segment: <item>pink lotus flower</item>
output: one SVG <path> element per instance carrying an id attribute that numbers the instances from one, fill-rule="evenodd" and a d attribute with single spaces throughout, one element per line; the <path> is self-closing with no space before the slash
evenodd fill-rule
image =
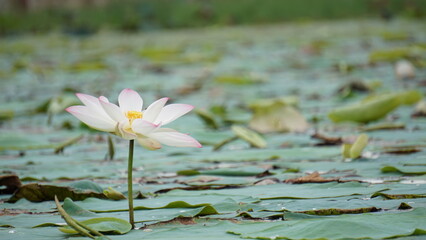
<path id="1" fill-rule="evenodd" d="M 119 106 L 108 101 L 106 97 L 102 96 L 98 98 L 86 94 L 76 93 L 77 97 L 81 100 L 84 106 L 72 106 L 66 109 L 70 113 L 83 122 L 92 128 L 102 131 L 113 133 L 127 140 L 135 140 L 144 147 L 152 150 L 162 148 L 161 144 L 178 147 L 202 147 L 198 141 L 186 134 L 181 133 L 169 128 L 163 128 L 161 127 L 173 121 L 192 110 L 194 106 L 185 104 L 172 104 L 165 106 L 169 98 L 162 98 L 156 101 L 143 110 L 143 101 L 139 94 L 131 89 L 124 89 L 119 95 L 118 100 Z"/>

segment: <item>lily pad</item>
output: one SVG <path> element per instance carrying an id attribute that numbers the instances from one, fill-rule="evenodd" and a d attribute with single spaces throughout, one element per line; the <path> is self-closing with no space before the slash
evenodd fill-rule
<path id="1" fill-rule="evenodd" d="M 124 234 L 130 231 L 132 227 L 130 223 L 122 219 L 116 218 L 106 217 L 102 217 L 104 218 L 95 218 L 82 221 L 81 222 L 81 223 L 86 225 L 91 228 L 102 233 L 111 234 Z M 72 234 L 77 234 L 77 231 L 69 227 L 60 227 L 59 230 L 65 233 Z"/>

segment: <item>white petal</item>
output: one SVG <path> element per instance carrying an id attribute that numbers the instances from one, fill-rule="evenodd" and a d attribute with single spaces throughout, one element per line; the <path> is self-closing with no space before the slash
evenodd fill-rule
<path id="1" fill-rule="evenodd" d="M 133 131 L 139 134 L 145 135 L 151 132 L 160 126 L 155 124 L 154 124 L 143 119 L 135 119 L 133 122 L 131 128 L 132 126 Z"/>
<path id="2" fill-rule="evenodd" d="M 110 118 L 109 116 L 104 110 L 99 101 L 99 99 L 90 95 L 79 93 L 76 94 L 76 95 L 82 102 L 84 104 L 91 110 L 93 114 L 97 114 L 101 116 L 103 118 Z M 109 101 L 106 99 L 105 97 L 106 101 Z"/>
<path id="3" fill-rule="evenodd" d="M 161 111 L 154 123 L 159 124 L 157 123 L 161 123 L 163 125 L 164 125 L 171 122 L 190 111 L 194 108 L 194 106 L 185 104 L 171 104 L 166 106 L 165 106 Z"/>
<path id="4" fill-rule="evenodd" d="M 161 148 L 162 147 L 160 143 L 157 141 L 153 139 L 149 138 L 141 137 L 142 138 L 137 138 L 137 142 L 141 145 L 147 149 L 152 150 L 156 150 Z"/>
<path id="5" fill-rule="evenodd" d="M 71 106 L 66 109 L 66 111 L 67 111 L 86 124 L 92 128 L 102 131 L 110 132 L 114 132 L 116 124 L 112 119 L 108 118 L 103 118 L 100 116 L 92 112 L 91 109 L 85 106 Z"/>
<path id="6" fill-rule="evenodd" d="M 139 94 L 135 91 L 131 89 L 127 88 L 126 87 L 119 95 L 118 100 L 120 108 L 124 113 L 128 111 L 137 111 L 141 112 L 142 110 L 143 105 L 143 101 Z"/>
<path id="7" fill-rule="evenodd" d="M 156 131 L 158 132 L 153 132 L 148 134 L 147 136 L 156 140 L 162 144 L 169 145 L 167 146 L 184 147 L 194 147 L 201 148 L 202 146 L 197 140 L 189 136 L 189 135 L 178 132 L 166 132 Z"/>
<path id="8" fill-rule="evenodd" d="M 99 99 L 100 104 L 103 108 L 106 113 L 114 120 L 118 122 L 120 122 L 126 120 L 128 120 L 118 106 L 112 103 L 106 102 L 102 101 L 104 100 Z"/>
<path id="9" fill-rule="evenodd" d="M 169 98 L 161 98 L 153 103 L 144 111 L 143 115 L 143 119 L 147 121 L 154 122 Z"/>

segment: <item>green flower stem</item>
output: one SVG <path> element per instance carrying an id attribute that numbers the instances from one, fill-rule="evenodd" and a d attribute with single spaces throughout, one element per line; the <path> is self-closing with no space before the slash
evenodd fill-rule
<path id="1" fill-rule="evenodd" d="M 135 228 L 134 223 L 134 218 L 133 199 L 132 181 L 133 161 L 133 156 L 134 144 L 134 140 L 130 140 L 129 142 L 129 146 L 128 165 L 128 193 L 129 213 L 129 221 L 132 226 L 132 230 L 133 229 Z"/>

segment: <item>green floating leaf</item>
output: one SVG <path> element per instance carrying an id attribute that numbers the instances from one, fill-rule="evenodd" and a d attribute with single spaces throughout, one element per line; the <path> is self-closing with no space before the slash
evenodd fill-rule
<path id="1" fill-rule="evenodd" d="M 265 148 L 267 144 L 264 138 L 257 133 L 247 128 L 241 126 L 233 125 L 231 128 L 234 133 L 240 138 L 246 141 L 252 145 L 253 147 L 260 148 Z"/>
<path id="2" fill-rule="evenodd" d="M 78 141 L 82 136 L 78 136 L 67 139 L 61 142 L 52 143 L 48 140 L 52 135 L 47 134 L 43 135 L 20 135 L 22 134 L 4 132 L 0 136 L 0 151 L 9 150 L 23 151 L 26 150 L 49 149 L 53 149 L 58 150 L 70 145 Z"/>
<path id="3" fill-rule="evenodd" d="M 67 107 L 80 104 L 80 103 L 75 95 L 71 94 L 62 94 L 62 95 L 55 97 L 51 98 L 47 107 L 46 112 L 49 114 L 56 114 L 64 111 Z"/>
<path id="4" fill-rule="evenodd" d="M 92 71 L 108 69 L 110 67 L 102 60 L 82 60 L 84 61 L 79 61 L 74 63 L 70 65 L 65 67 L 65 69 L 73 72 L 77 72 Z"/>
<path id="5" fill-rule="evenodd" d="M 111 187 L 108 187 L 108 189 L 106 189 L 103 191 L 104 195 L 108 197 L 110 199 L 115 200 L 119 200 L 126 199 L 126 197 L 120 192 L 116 190 Z"/>
<path id="6" fill-rule="evenodd" d="M 397 61 L 401 59 L 409 59 L 414 57 L 418 54 L 415 50 L 415 49 L 408 47 L 404 47 L 400 48 L 397 48 L 385 50 L 378 50 L 371 52 L 369 56 L 369 60 L 371 63 L 384 62 L 393 62 Z"/>
<path id="7" fill-rule="evenodd" d="M 400 99 L 394 96 L 384 96 L 370 101 L 357 103 L 332 110 L 327 116 L 334 122 L 344 122 L 348 121 L 352 122 L 365 123 L 383 118 L 390 112 L 397 108 L 400 104 Z"/>
<path id="8" fill-rule="evenodd" d="M 411 36 L 406 32 L 383 32 L 382 31 L 381 36 L 384 40 L 391 41 L 399 41 L 406 40 Z"/>
<path id="9" fill-rule="evenodd" d="M 414 104 L 418 102 L 422 99 L 423 96 L 421 92 L 417 90 L 405 90 L 407 91 L 402 91 L 396 92 L 386 93 L 375 95 L 370 95 L 363 99 L 361 102 L 363 104 L 380 99 L 388 97 L 392 97 L 398 99 L 400 105 L 410 105 Z"/>
<path id="10" fill-rule="evenodd" d="M 301 132 L 305 131 L 308 127 L 308 123 L 305 119 L 297 109 L 293 107 L 295 104 L 295 98 L 278 98 L 274 99 L 264 99 L 257 102 L 253 103 L 249 106 L 254 112 L 252 119 L 250 120 L 249 127 L 261 133 L 280 132 Z"/>
<path id="11" fill-rule="evenodd" d="M 426 174 L 426 167 L 412 166 L 397 166 L 399 167 L 393 166 L 383 166 L 385 167 L 381 168 L 381 172 L 386 173 L 398 173 L 406 175 L 422 175 Z"/>
<path id="12" fill-rule="evenodd" d="M 34 183 L 30 183 L 20 187 L 8 201 L 8 202 L 12 203 L 22 198 L 24 198 L 30 201 L 35 202 L 54 200 L 55 194 L 61 202 L 68 197 L 76 201 L 85 199 L 90 197 L 101 198 L 108 198 L 102 193 L 100 193 L 95 190 L 85 189 L 79 189 L 66 186 L 61 186 L 49 185 Z"/>
<path id="13" fill-rule="evenodd" d="M 421 207 L 410 211 L 387 213 L 346 214 L 333 217 L 321 217 L 309 218 L 301 220 L 269 222 L 265 223 L 239 224 L 227 232 L 238 235 L 243 238 L 260 239 L 328 239 L 332 240 L 343 239 L 381 239 L 417 235 L 426 235 L 426 221 L 423 220 L 426 213 L 426 208 Z"/>
<path id="14" fill-rule="evenodd" d="M 397 123 L 385 122 L 384 123 L 380 123 L 369 126 L 365 126 L 360 129 L 362 131 L 366 132 L 382 130 L 388 130 L 403 129 L 405 128 L 405 124 L 401 123 Z"/>
<path id="15" fill-rule="evenodd" d="M 86 225 L 91 228 L 102 233 L 111 234 L 124 234 L 130 231 L 132 227 L 130 223 L 122 219 L 109 217 L 104 217 L 102 218 L 95 218 L 87 220 L 81 221 L 82 224 Z M 77 234 L 77 231 L 67 226 L 68 227 L 60 227 L 59 230 L 65 233 L 72 234 Z"/>
<path id="16" fill-rule="evenodd" d="M 195 112 L 200 119 L 204 122 L 207 127 L 214 129 L 218 129 L 219 127 L 219 125 L 217 121 L 214 117 L 213 114 L 205 110 L 200 109 L 196 109 Z"/>
<path id="17" fill-rule="evenodd" d="M 349 152 L 349 157 L 353 159 L 357 158 L 361 156 L 362 152 L 367 145 L 368 143 L 368 135 L 364 134 L 360 134 L 352 146 Z"/>
<path id="18" fill-rule="evenodd" d="M 67 197 L 64 201 L 62 206 L 65 211 L 71 216 L 92 217 L 97 215 L 96 214 L 85 209 L 74 203 L 71 199 Z"/>
<path id="19" fill-rule="evenodd" d="M 349 121 L 354 122 L 365 123 L 383 118 L 389 113 L 401 105 L 410 105 L 415 103 L 421 100 L 422 96 L 421 92 L 417 90 L 408 90 L 400 92 L 390 93 L 378 95 L 372 95 L 366 98 L 360 102 L 333 110 L 328 115 L 331 120 L 335 122 L 342 122 Z"/>
<path id="20" fill-rule="evenodd" d="M 357 158 L 361 156 L 362 152 L 367 145 L 368 143 L 368 135 L 364 134 L 360 134 L 362 135 L 359 135 L 353 144 L 345 143 L 342 146 L 342 154 L 344 158 L 349 158 L 353 159 Z"/>
<path id="21" fill-rule="evenodd" d="M 11 110 L 3 109 L 5 110 L 1 109 L 0 110 L 0 121 L 13 119 L 15 115 L 15 111 Z"/>
<path id="22" fill-rule="evenodd" d="M 178 47 L 172 48 L 173 47 L 164 48 L 166 47 L 159 48 L 161 47 L 148 47 L 141 49 L 139 52 L 139 56 L 150 59 L 150 60 L 157 61 L 175 58 L 181 53 L 183 49 Z"/>
<path id="23" fill-rule="evenodd" d="M 69 184 L 69 186 L 75 189 L 83 190 L 94 191 L 100 193 L 104 192 L 103 191 L 102 187 L 101 187 L 96 183 L 89 180 L 79 180 L 81 181 L 76 181 Z"/>
<path id="24" fill-rule="evenodd" d="M 227 75 L 217 76 L 214 80 L 215 82 L 220 83 L 230 84 L 239 85 L 243 85 L 260 83 L 265 82 L 265 79 L 261 78 L 257 76 L 253 76 L 249 74 L 244 74 L 240 75 Z"/>
<path id="25" fill-rule="evenodd" d="M 343 158 L 350 158 L 350 151 L 352 147 L 352 144 L 347 143 L 343 143 L 345 144 L 342 144 L 342 152 Z"/>

